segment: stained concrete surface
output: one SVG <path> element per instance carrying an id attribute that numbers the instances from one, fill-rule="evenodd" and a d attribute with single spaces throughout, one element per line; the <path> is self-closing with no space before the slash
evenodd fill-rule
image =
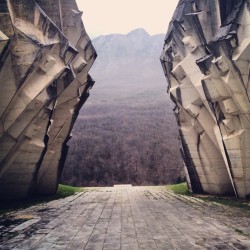
<path id="1" fill-rule="evenodd" d="M 164 187 L 145 187 L 117 186 L 110 188 L 94 188 L 67 198 L 58 200 L 24 209 L 0 218 L 0 249 L 77 249 L 96 250 L 103 249 L 107 250 L 126 249 L 132 250 L 137 249 L 226 249 L 250 249 L 249 227 L 250 217 L 250 212 L 213 203 L 208 203 L 196 198 L 173 194 Z"/>
<path id="2" fill-rule="evenodd" d="M 249 117 L 250 109 L 249 61 L 250 51 L 250 2 L 243 0 L 201 0 L 197 1 L 185 0 L 179 2 L 168 29 L 162 54 L 161 61 L 168 84 L 168 92 L 176 106 L 174 110 L 178 123 L 182 147 L 181 151 L 185 162 L 187 177 L 194 192 L 199 193 L 204 192 L 212 194 L 233 194 L 237 197 L 245 198 L 250 195 L 250 152 L 249 148 L 250 134 L 250 121 Z"/>

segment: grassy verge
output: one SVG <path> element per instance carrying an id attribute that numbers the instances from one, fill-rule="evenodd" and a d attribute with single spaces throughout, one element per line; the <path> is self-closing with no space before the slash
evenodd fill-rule
<path id="1" fill-rule="evenodd" d="M 224 205 L 232 207 L 239 208 L 243 209 L 248 210 L 250 211 L 250 200 L 238 199 L 237 199 L 234 197 L 223 197 L 219 196 L 205 195 L 195 195 L 196 197 L 201 199 L 207 202 L 215 202 Z"/>
<path id="2" fill-rule="evenodd" d="M 59 199 L 68 197 L 69 196 L 73 195 L 77 192 L 82 192 L 86 189 L 82 188 L 80 188 L 69 186 L 64 185 L 60 184 L 59 186 L 56 194 L 51 196 L 45 196 L 33 197 L 26 200 L 19 201 L 15 201 L 7 202 L 9 201 L 3 202 L 1 202 L 0 207 L 0 215 L 5 213 L 20 209 L 26 208 L 34 205 Z"/>
<path id="3" fill-rule="evenodd" d="M 224 205 L 237 208 L 245 209 L 250 211 L 250 200 L 241 199 L 237 199 L 234 197 L 222 196 L 218 196 L 203 194 L 194 194 L 189 191 L 187 185 L 187 183 L 179 183 L 181 184 L 169 185 L 166 188 L 172 191 L 176 194 L 191 196 L 195 197 L 207 202 L 215 202 Z"/>
<path id="4" fill-rule="evenodd" d="M 188 195 L 192 195 L 192 194 L 188 189 L 186 181 L 185 183 L 182 183 L 173 185 L 169 185 L 166 187 L 172 191 L 177 194 Z"/>
<path id="5" fill-rule="evenodd" d="M 74 187 L 60 184 L 58 188 L 58 190 L 56 196 L 59 198 L 63 198 L 73 195 L 78 192 L 83 192 L 84 190 L 84 188 Z"/>

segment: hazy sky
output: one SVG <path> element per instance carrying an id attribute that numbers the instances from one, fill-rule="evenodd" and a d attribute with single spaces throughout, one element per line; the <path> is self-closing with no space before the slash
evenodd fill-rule
<path id="1" fill-rule="evenodd" d="M 166 33 L 169 21 L 170 21 L 178 1 L 179 0 L 77 0 L 79 9 L 83 11 L 83 20 L 88 34 L 92 37 L 100 35 L 116 33 L 125 34 L 137 28 L 143 28 L 151 34 Z"/>

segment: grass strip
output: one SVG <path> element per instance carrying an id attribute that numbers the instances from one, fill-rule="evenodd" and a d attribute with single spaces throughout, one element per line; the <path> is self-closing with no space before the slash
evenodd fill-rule
<path id="1" fill-rule="evenodd" d="M 189 190 L 186 182 L 184 183 L 183 183 L 172 185 L 168 185 L 167 188 L 168 189 L 172 191 L 176 194 L 178 194 L 195 197 L 207 202 L 214 202 L 231 207 L 244 209 L 246 210 L 250 210 L 250 200 L 248 199 L 238 199 L 234 197 L 228 196 L 222 196 L 203 194 L 194 194 L 191 192 Z"/>

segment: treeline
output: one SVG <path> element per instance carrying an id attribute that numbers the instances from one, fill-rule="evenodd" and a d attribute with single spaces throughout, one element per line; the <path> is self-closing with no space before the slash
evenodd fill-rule
<path id="1" fill-rule="evenodd" d="M 109 104 L 87 107 L 83 112 L 83 116 L 78 119 L 73 132 L 73 138 L 70 143 L 70 150 L 62 178 L 62 183 L 78 186 L 108 186 L 116 184 L 151 185 L 156 185 L 174 183 L 179 182 L 183 180 L 183 167 L 179 152 L 179 145 L 177 140 L 178 134 L 177 128 L 174 116 L 171 112 L 171 106 L 167 107 L 165 102 L 161 102 L 156 105 L 140 105 L 136 107 L 132 107 L 124 104 L 119 105 Z"/>

